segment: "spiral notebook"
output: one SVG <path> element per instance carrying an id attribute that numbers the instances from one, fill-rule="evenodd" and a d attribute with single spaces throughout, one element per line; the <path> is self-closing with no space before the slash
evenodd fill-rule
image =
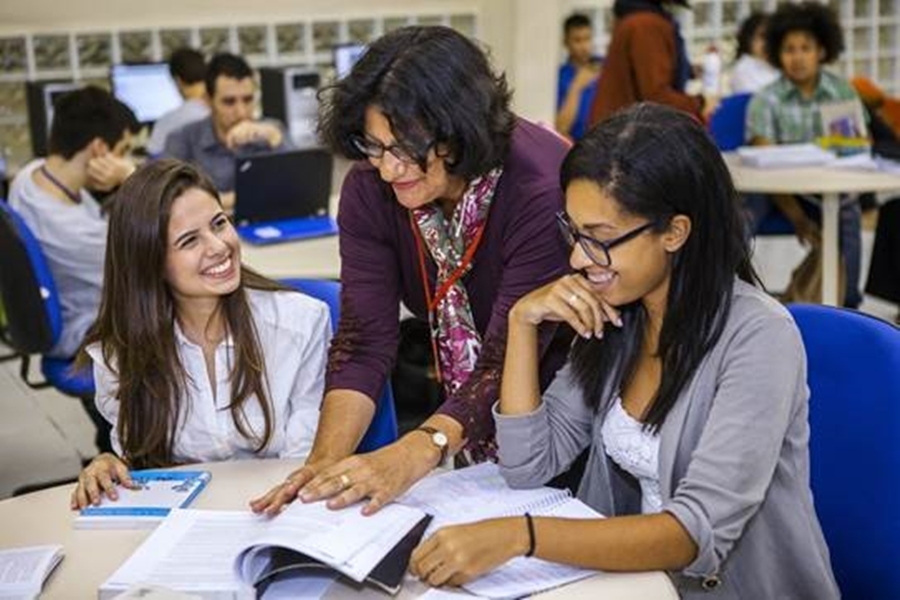
<path id="1" fill-rule="evenodd" d="M 546 487 L 530 489 L 512 489 L 505 483 L 496 464 L 484 463 L 422 480 L 397 501 L 435 516 L 425 534 L 426 538 L 442 527 L 493 518 L 523 515 L 527 512 L 535 516 L 548 516 L 577 519 L 596 519 L 604 517 L 564 490 Z M 462 586 L 469 592 L 485 598 L 517 598 L 570 583 L 594 575 L 596 571 L 548 562 L 535 558 L 520 557 Z"/>

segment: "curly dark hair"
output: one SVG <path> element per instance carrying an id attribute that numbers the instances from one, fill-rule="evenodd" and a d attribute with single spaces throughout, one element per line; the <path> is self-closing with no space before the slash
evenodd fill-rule
<path id="1" fill-rule="evenodd" d="M 736 59 L 746 54 L 752 54 L 752 45 L 753 39 L 758 29 L 767 25 L 769 17 L 766 13 L 760 12 L 754 12 L 747 16 L 741 24 L 737 34 L 737 44 Z"/>
<path id="2" fill-rule="evenodd" d="M 780 50 L 785 37 L 791 32 L 805 32 L 812 36 L 824 50 L 825 56 L 822 62 L 827 65 L 837 59 L 845 48 L 842 30 L 836 15 L 830 7 L 814 1 L 806 1 L 798 4 L 790 3 L 782 4 L 769 19 L 767 27 L 766 40 L 770 63 L 781 70 Z"/>
<path id="3" fill-rule="evenodd" d="M 423 171 L 427 166 L 426 158 L 430 148 L 443 148 L 448 173 L 470 180 L 502 164 L 507 156 L 515 120 L 509 106 L 511 96 L 504 74 L 495 75 L 485 53 L 470 39 L 450 28 L 439 26 L 411 26 L 392 31 L 375 41 L 354 66 L 350 74 L 320 92 L 319 132 L 324 143 L 334 152 L 355 160 L 366 159 L 365 155 L 352 142 L 350 138 L 364 134 L 365 109 L 376 105 L 388 120 L 397 143 L 415 157 Z"/>

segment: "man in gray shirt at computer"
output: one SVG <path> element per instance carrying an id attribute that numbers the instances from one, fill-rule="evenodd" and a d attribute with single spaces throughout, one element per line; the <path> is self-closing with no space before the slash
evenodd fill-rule
<path id="1" fill-rule="evenodd" d="M 281 126 L 271 120 L 253 120 L 256 86 L 251 68 L 242 57 L 225 53 L 213 57 L 207 67 L 206 86 L 212 112 L 208 118 L 192 123 L 169 135 L 165 145 L 164 155 L 196 164 L 208 174 L 220 192 L 226 193 L 225 201 L 226 206 L 234 202 L 229 193 L 234 191 L 234 157 L 265 151 L 288 148 L 287 139 Z"/>
<path id="2" fill-rule="evenodd" d="M 107 236 L 107 220 L 96 198 L 96 192 L 108 192 L 118 187 L 134 170 L 134 164 L 126 157 L 131 141 L 131 133 L 139 128 L 134 112 L 100 88 L 90 86 L 65 94 L 56 102 L 49 140 L 49 157 L 34 159 L 21 169 L 11 184 L 9 205 L 20 214 L 40 244 L 58 291 L 63 321 L 60 338 L 49 355 L 66 359 L 76 353 L 88 329 L 96 318 L 100 303 Z"/>

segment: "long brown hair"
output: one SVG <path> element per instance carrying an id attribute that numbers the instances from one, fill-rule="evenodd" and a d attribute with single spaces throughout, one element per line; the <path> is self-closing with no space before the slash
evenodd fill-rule
<path id="1" fill-rule="evenodd" d="M 209 179 L 192 166 L 177 160 L 161 160 L 148 163 L 127 179 L 112 199 L 101 304 L 97 320 L 86 336 L 84 347 L 99 342 L 105 365 L 118 375 L 117 399 L 120 405 L 117 431 L 126 461 L 133 467 L 142 468 L 172 465 L 175 434 L 186 406 L 181 406 L 188 377 L 179 356 L 175 334 L 176 306 L 164 273 L 168 241 L 168 225 L 174 201 L 188 190 L 196 188 L 208 193 L 221 203 L 218 193 Z M 245 289 L 280 290 L 287 289 L 241 265 L 241 283 L 235 291 L 222 297 L 219 305 L 227 331 L 234 340 L 230 372 L 232 395 L 229 408 L 238 431 L 245 437 L 256 441 L 255 452 L 263 450 L 271 439 L 273 428 L 273 411 L 266 384 L 264 360 Z M 262 409 L 266 425 L 261 436 L 250 429 L 243 406 L 254 394 Z"/>

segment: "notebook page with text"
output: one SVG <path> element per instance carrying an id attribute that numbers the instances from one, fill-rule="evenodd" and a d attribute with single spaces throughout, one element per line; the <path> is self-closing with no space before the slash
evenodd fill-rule
<path id="1" fill-rule="evenodd" d="M 546 561 L 535 558 L 517 557 L 499 568 L 463 585 L 464 589 L 476 595 L 488 598 L 516 598 L 571 583 L 592 576 L 596 571 Z M 531 514 L 538 516 L 578 519 L 599 519 L 601 515 L 577 499 L 569 499 L 563 503 L 547 509 L 537 511 Z"/>
<path id="2" fill-rule="evenodd" d="M 423 479 L 396 501 L 401 504 L 415 507 L 435 516 L 425 535 L 429 535 L 444 526 L 492 518 L 535 512 L 564 502 L 569 496 L 568 491 L 545 487 L 530 489 L 511 489 L 501 476 L 497 464 L 484 463 Z"/>
<path id="3" fill-rule="evenodd" d="M 256 598 L 253 588 L 242 583 L 233 570 L 234 558 L 243 546 L 256 534 L 261 518 L 248 512 L 184 510 L 175 510 L 100 588 L 100 600 L 114 597 L 136 583 L 154 584 L 189 593 L 194 593 L 206 597 L 219 593 L 230 593 L 235 598 Z"/>

